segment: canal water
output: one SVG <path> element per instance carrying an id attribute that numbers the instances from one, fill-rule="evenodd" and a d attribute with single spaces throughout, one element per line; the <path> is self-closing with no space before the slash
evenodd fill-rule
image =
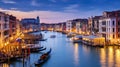
<path id="1" fill-rule="evenodd" d="M 50 57 L 47 62 L 46 62 L 40 67 L 120 67 L 120 48 L 111 46 L 102 48 L 97 48 L 84 45 L 80 43 L 72 43 L 69 38 L 67 38 L 65 34 L 54 32 L 48 32 L 50 31 L 46 32 L 48 33 L 42 32 L 44 35 L 46 39 L 47 37 L 47 41 L 42 41 L 39 43 L 43 46 L 47 47 L 47 50 L 43 51 L 39 53 L 31 53 L 30 57 L 28 59 L 27 58 L 23 64 L 23 60 L 18 60 L 12 61 L 9 63 L 0 64 L 0 67 L 35 67 L 34 64 L 34 62 L 38 60 L 38 59 L 42 52 L 43 53 L 47 51 L 51 48 L 52 48 L 51 56 Z M 51 35 L 56 35 L 56 38 L 50 38 Z M 39 32 L 34 33 L 37 34 L 39 34 Z"/>

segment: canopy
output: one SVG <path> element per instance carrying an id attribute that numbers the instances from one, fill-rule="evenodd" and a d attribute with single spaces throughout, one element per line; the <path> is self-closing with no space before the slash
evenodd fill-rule
<path id="1" fill-rule="evenodd" d="M 77 35 L 74 37 L 78 38 L 82 38 L 82 35 Z"/>
<path id="2" fill-rule="evenodd" d="M 103 37 L 92 35 L 88 35 L 90 36 L 83 36 L 83 38 L 92 39 L 101 38 L 105 38 Z"/>
<path id="3" fill-rule="evenodd" d="M 67 34 L 69 35 L 76 34 L 72 32 L 71 32 Z"/>

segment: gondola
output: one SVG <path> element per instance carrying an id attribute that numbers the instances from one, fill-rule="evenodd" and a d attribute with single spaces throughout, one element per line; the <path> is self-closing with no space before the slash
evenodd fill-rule
<path id="1" fill-rule="evenodd" d="M 33 52 L 39 52 L 45 50 L 46 50 L 46 46 L 45 48 L 37 49 L 30 51 Z"/>
<path id="2" fill-rule="evenodd" d="M 36 67 L 37 66 L 44 64 L 43 63 L 47 61 L 50 56 L 51 50 L 53 49 L 49 48 L 51 49 L 47 52 L 41 55 L 39 59 L 37 59 L 39 60 L 34 63 Z"/>
<path id="3" fill-rule="evenodd" d="M 44 32 L 47 33 L 47 31 Z"/>
<path id="4" fill-rule="evenodd" d="M 40 49 L 37 51 L 41 51 L 46 50 L 46 46 L 45 48 Z"/>
<path id="5" fill-rule="evenodd" d="M 51 35 L 50 38 L 55 38 L 56 36 L 55 35 Z"/>
<path id="6" fill-rule="evenodd" d="M 45 48 L 42 46 L 40 47 L 31 47 L 30 50 L 32 51 L 33 50 Z"/>
<path id="7" fill-rule="evenodd" d="M 23 48 L 22 51 L 27 50 L 25 49 L 30 49 L 30 52 L 37 52 L 41 51 L 46 50 L 46 47 L 40 46 L 42 47 L 33 47 Z"/>
<path id="8" fill-rule="evenodd" d="M 41 39 L 38 41 L 46 41 L 48 39 Z"/>

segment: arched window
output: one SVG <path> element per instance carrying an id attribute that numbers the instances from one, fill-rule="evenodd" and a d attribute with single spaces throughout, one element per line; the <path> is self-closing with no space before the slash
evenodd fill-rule
<path id="1" fill-rule="evenodd" d="M 115 21 L 113 19 L 112 25 L 114 26 L 115 25 Z"/>
<path id="2" fill-rule="evenodd" d="M 120 25 L 120 19 L 118 22 L 118 25 Z"/>

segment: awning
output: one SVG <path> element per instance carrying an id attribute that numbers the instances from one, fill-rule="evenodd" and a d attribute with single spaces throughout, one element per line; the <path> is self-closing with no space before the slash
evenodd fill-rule
<path id="1" fill-rule="evenodd" d="M 90 36 L 83 36 L 83 38 L 92 39 L 101 38 L 105 38 L 103 37 L 92 35 L 88 35 Z"/>
<path id="2" fill-rule="evenodd" d="M 82 38 L 82 35 L 76 35 L 75 38 Z"/>

